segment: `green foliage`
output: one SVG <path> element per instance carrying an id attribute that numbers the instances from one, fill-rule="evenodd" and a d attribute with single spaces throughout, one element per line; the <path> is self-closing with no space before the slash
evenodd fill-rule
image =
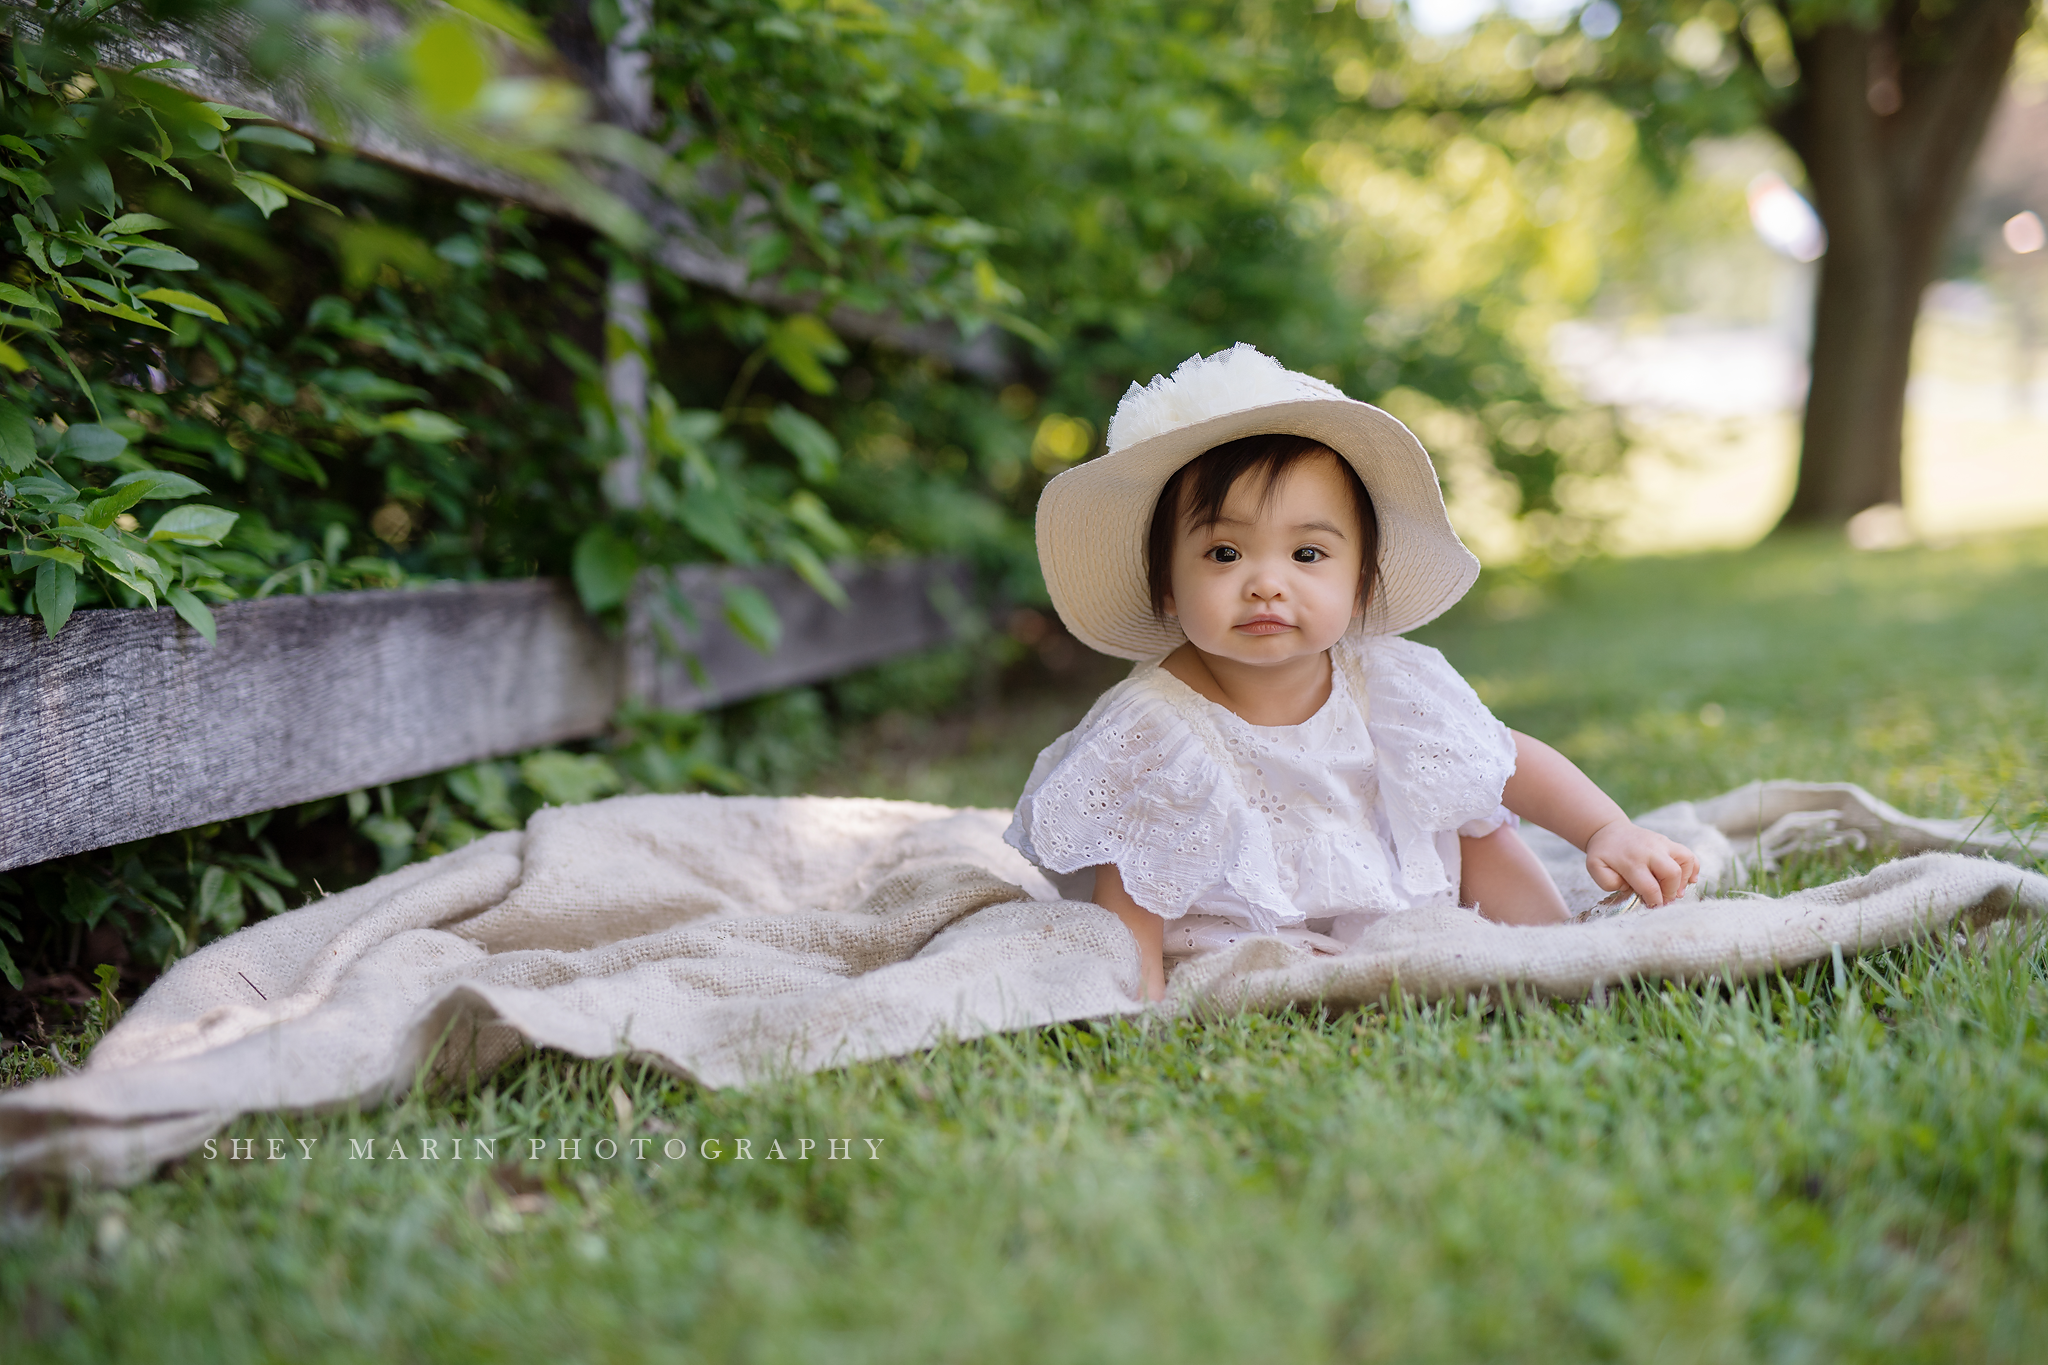
<path id="1" fill-rule="evenodd" d="M 169 335 L 192 320 L 226 321 L 218 305 L 177 284 L 200 264 L 153 235 L 174 226 L 165 218 L 123 208 L 114 170 L 166 177 L 189 187 L 192 175 L 260 189 L 268 196 L 308 195 L 239 161 L 243 140 L 238 111 L 203 102 L 143 76 L 88 67 L 59 49 L 14 46 L 15 68 L 0 75 L 0 195 L 11 234 L 11 266 L 0 293 L 0 367 L 71 391 L 99 421 L 31 419 L 32 401 L 0 396 L 0 522 L 16 610 L 40 615 L 50 635 L 61 630 L 82 597 L 169 604 L 210 642 L 215 634 L 211 613 L 197 593 L 224 596 L 229 561 L 206 550 L 222 545 L 237 514 L 197 503 L 164 509 L 146 529 L 133 509 L 146 500 L 177 500 L 208 492 L 202 483 L 127 453 L 139 431 L 132 420 L 109 421 L 70 349 L 76 347 L 146 383 L 163 375 L 138 327 Z"/>
<path id="2" fill-rule="evenodd" d="M 152 967 L 168 963 L 198 944 L 240 928 L 250 916 L 283 913 L 288 891 L 302 904 L 301 877 L 285 866 L 272 839 L 272 812 L 100 851 L 85 858 L 61 859 L 0 876 L 0 936 L 13 939 L 27 961 L 46 965 L 62 960 L 66 945 L 75 950 L 77 936 L 106 923 L 119 927 L 130 955 Z M 17 990 L 24 985 L 19 965 L 0 942 L 0 971 Z"/>
<path id="3" fill-rule="evenodd" d="M 1045 106 L 1047 93 L 1013 84 L 987 49 L 986 8 L 879 3 L 783 4 L 776 0 L 662 1 L 643 47 L 652 56 L 657 105 L 667 126 L 656 133 L 698 176 L 697 207 L 751 265 L 754 278 L 794 297 L 817 297 L 821 315 L 840 303 L 874 313 L 894 308 L 913 318 L 950 318 L 974 327 L 1020 302 L 1020 295 L 997 275 L 987 252 L 999 229 L 961 212 L 951 187 L 934 181 L 925 156 L 968 113 L 1014 114 Z M 765 331 L 769 353 L 805 390 L 826 394 L 836 385 L 825 365 L 846 357 L 818 316 L 799 314 Z M 603 31 L 605 6 L 592 11 Z"/>

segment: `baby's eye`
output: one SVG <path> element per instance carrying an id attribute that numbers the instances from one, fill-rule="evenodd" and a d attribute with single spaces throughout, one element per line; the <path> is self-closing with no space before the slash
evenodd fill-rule
<path id="1" fill-rule="evenodd" d="M 1211 548 L 1205 556 L 1215 562 L 1222 564 L 1234 563 L 1241 558 L 1240 552 L 1233 547 L 1225 545 L 1220 545 Z"/>
<path id="2" fill-rule="evenodd" d="M 1294 561 L 1302 563 L 1314 563 L 1328 557 L 1326 552 L 1318 547 L 1310 546 L 1305 546 L 1297 549 L 1293 555 Z"/>

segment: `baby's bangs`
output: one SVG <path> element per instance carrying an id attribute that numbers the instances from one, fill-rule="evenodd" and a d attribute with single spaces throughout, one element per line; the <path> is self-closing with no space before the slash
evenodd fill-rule
<path id="1" fill-rule="evenodd" d="M 1193 529 L 1215 525 L 1233 488 L 1245 477 L 1259 478 L 1257 512 L 1264 511 L 1282 474 L 1297 463 L 1320 453 L 1332 456 L 1349 479 L 1363 536 L 1364 594 L 1369 602 L 1378 574 L 1378 522 L 1370 495 L 1350 462 L 1314 438 L 1288 434 L 1260 434 L 1235 440 L 1212 448 L 1187 463 L 1167 480 L 1155 505 L 1147 539 L 1148 584 L 1155 618 L 1164 620 L 1166 600 L 1171 591 L 1171 559 L 1175 537 L 1182 528 Z"/>

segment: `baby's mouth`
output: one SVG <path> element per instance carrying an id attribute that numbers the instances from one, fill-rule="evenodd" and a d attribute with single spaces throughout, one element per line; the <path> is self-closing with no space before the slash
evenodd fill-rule
<path id="1" fill-rule="evenodd" d="M 1239 633 L 1258 636 L 1270 635 L 1293 629 L 1292 624 L 1280 617 L 1269 615 L 1260 615 L 1237 625 L 1234 629 Z"/>

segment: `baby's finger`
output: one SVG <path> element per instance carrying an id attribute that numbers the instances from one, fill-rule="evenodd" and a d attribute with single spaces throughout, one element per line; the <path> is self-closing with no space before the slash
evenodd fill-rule
<path id="1" fill-rule="evenodd" d="M 1700 865 L 1697 857 L 1692 850 L 1681 845 L 1678 849 L 1678 862 L 1685 876 L 1685 885 L 1689 886 L 1698 882 L 1700 878 Z"/>
<path id="2" fill-rule="evenodd" d="M 1649 867 L 1666 899 L 1676 899 L 1682 892 L 1686 884 L 1682 870 L 1676 860 L 1667 854 L 1659 854 L 1650 860 Z"/>
<path id="3" fill-rule="evenodd" d="M 1656 877 L 1645 864 L 1633 863 L 1618 870 L 1625 879 L 1630 889 L 1643 900 L 1644 905 L 1654 908 L 1663 903 L 1664 895 Z"/>
<path id="4" fill-rule="evenodd" d="M 1601 890 L 1608 892 L 1620 890 L 1625 884 L 1625 879 L 1611 866 L 1603 860 L 1589 857 L 1586 862 L 1589 874 Z"/>

